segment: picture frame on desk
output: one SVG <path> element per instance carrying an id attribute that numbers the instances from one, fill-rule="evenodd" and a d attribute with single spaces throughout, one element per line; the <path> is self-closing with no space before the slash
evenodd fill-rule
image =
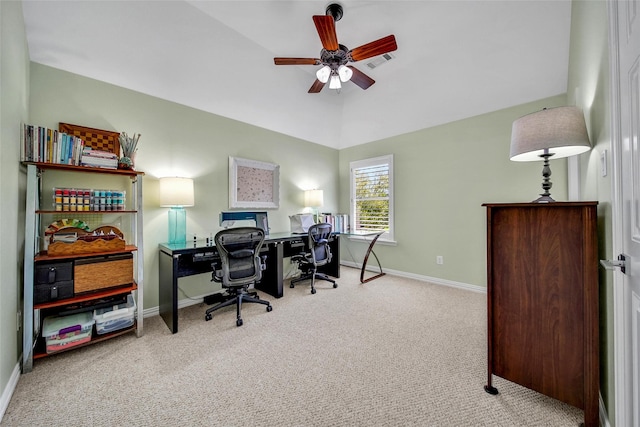
<path id="1" fill-rule="evenodd" d="M 271 163 L 234 157 L 229 157 L 229 208 L 279 208 L 279 165 Z"/>

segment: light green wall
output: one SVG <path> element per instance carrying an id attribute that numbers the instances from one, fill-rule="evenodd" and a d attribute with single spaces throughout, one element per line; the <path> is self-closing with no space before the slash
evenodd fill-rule
<path id="1" fill-rule="evenodd" d="M 599 244 L 599 259 L 613 259 L 612 236 L 612 193 L 611 170 L 610 89 L 607 6 L 605 1 L 574 1 L 572 7 L 572 18 L 568 88 L 568 100 L 584 110 L 588 129 L 593 148 L 590 152 L 580 156 L 582 199 L 598 200 Z M 612 274 L 600 268 L 600 294 L 601 308 L 600 313 L 601 357 L 601 392 L 611 423 L 615 426 L 613 334 L 613 281 Z M 601 156 L 606 150 L 609 173 L 605 178 L 601 173 Z"/>
<path id="2" fill-rule="evenodd" d="M 158 307 L 158 244 L 167 241 L 167 208 L 159 208 L 158 178 L 164 176 L 183 176 L 195 178 L 195 206 L 187 209 L 187 234 L 205 237 L 219 230 L 218 215 L 223 210 L 228 210 L 228 156 L 264 161 L 280 165 L 280 209 L 269 211 L 270 228 L 273 232 L 290 230 L 288 216 L 303 211 L 303 189 L 320 188 L 324 190 L 325 209 L 333 210 L 337 207 L 338 177 L 337 168 L 338 150 L 332 149 L 136 92 L 41 65 L 31 63 L 31 76 L 30 121 L 35 125 L 57 128 L 59 121 L 102 129 L 141 134 L 135 168 L 144 172 L 143 189 L 144 240 L 145 260 L 144 308 Z M 209 293 L 212 288 L 209 274 L 179 280 L 188 297 Z"/>
<path id="3" fill-rule="evenodd" d="M 25 180 L 20 179 L 19 150 L 19 123 L 27 118 L 27 110 L 29 65 L 21 2 L 9 2 L 1 1 L 0 6 L 0 199 L 0 225 L 0 270 L 0 357 L 0 392 L 2 396 L 0 403 L 0 414 L 4 413 L 4 405 L 8 404 L 11 390 L 6 387 L 10 384 L 18 362 L 22 344 L 21 334 L 18 330 L 16 312 L 21 311 L 22 265 L 24 246 L 24 198 Z"/>
<path id="4" fill-rule="evenodd" d="M 509 151 L 512 122 L 520 116 L 548 107 L 565 105 L 565 95 L 551 98 L 351 148 L 340 150 L 340 208 L 347 213 L 349 209 L 349 162 L 387 154 L 394 154 L 395 239 L 398 246 L 376 245 L 376 252 L 386 268 L 423 276 L 478 286 L 486 287 L 486 224 L 485 209 L 480 205 L 491 202 L 526 202 L 536 199 L 541 191 L 542 162 L 510 162 Z M 566 159 L 551 160 L 553 186 L 551 193 L 557 201 L 567 200 Z M 436 265 L 436 255 L 444 256 L 444 265 Z"/>
<path id="5" fill-rule="evenodd" d="M 395 158 L 396 246 L 376 245 L 376 251 L 386 269 L 479 286 L 486 286 L 485 213 L 482 202 L 518 202 L 534 200 L 540 191 L 541 163 L 511 163 L 508 158 L 511 123 L 520 116 L 546 107 L 576 103 L 587 111 L 588 128 L 596 149 L 580 157 L 583 198 L 600 200 L 602 255 L 610 257 L 610 181 L 597 175 L 600 152 L 609 145 L 606 10 L 605 1 L 574 1 L 569 93 L 512 108 L 338 151 L 124 89 L 32 63 L 30 72 L 20 2 L 0 2 L 0 6 L 1 37 L 0 66 L 0 174 L 2 178 L 0 216 L 2 223 L 18 224 L 17 228 L 1 228 L 0 278 L 0 389 L 4 391 L 21 352 L 20 334 L 16 332 L 15 312 L 21 308 L 20 294 L 23 241 L 24 177 L 18 166 L 18 122 L 54 127 L 63 122 L 142 134 L 136 168 L 147 172 L 144 178 L 145 264 L 145 308 L 157 307 L 158 243 L 166 240 L 166 209 L 158 207 L 157 177 L 169 175 L 181 175 L 196 178 L 196 206 L 188 209 L 188 234 L 206 235 L 218 229 L 217 213 L 228 208 L 228 156 L 234 156 L 278 163 L 281 169 L 281 209 L 269 212 L 272 231 L 288 230 L 287 215 L 302 211 L 302 188 L 322 188 L 325 193 L 325 211 L 349 211 L 349 161 L 392 153 Z M 603 314 L 603 394 L 611 417 L 613 409 L 612 346 L 607 337 L 612 336 L 610 294 L 605 290 L 602 296 L 606 302 Z M 567 169 L 565 160 L 552 160 L 553 195 L 558 201 L 567 199 Z M 180 285 L 191 295 L 200 295 L 210 288 L 208 275 L 181 280 Z M 345 245 L 356 261 L 361 260 L 365 245 L 352 242 Z M 307 166 L 310 157 L 323 173 L 316 173 Z M 435 264 L 436 255 L 444 255 L 445 263 L 441 266 Z M 603 289 L 611 289 L 608 276 L 603 277 Z M 345 249 L 343 259 L 352 260 Z"/>

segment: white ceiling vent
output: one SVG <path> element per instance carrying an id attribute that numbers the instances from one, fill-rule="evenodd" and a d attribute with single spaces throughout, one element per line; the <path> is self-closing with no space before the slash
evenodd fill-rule
<path id="1" fill-rule="evenodd" d="M 375 58 L 371 61 L 366 64 L 370 69 L 372 69 L 376 68 L 385 63 L 395 58 L 394 54 L 389 53 L 385 53 L 385 54 L 379 56 Z"/>

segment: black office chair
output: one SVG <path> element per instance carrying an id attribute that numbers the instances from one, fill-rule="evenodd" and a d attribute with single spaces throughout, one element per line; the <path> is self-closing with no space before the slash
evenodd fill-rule
<path id="1" fill-rule="evenodd" d="M 241 326 L 243 322 L 241 315 L 241 307 L 243 302 L 265 304 L 267 312 L 273 311 L 269 301 L 260 299 L 255 292 L 248 292 L 250 286 L 260 281 L 265 264 L 266 256 L 260 256 L 260 250 L 264 241 L 264 230 L 253 227 L 239 227 L 219 231 L 214 238 L 215 246 L 220 257 L 220 262 L 213 263 L 213 273 L 212 280 L 221 283 L 223 288 L 227 288 L 228 299 L 206 310 L 205 320 L 212 320 L 212 312 L 233 304 L 237 305 L 237 326 Z"/>
<path id="2" fill-rule="evenodd" d="M 298 267 L 302 272 L 301 277 L 291 280 L 290 287 L 294 289 L 295 283 L 306 280 L 311 279 L 311 293 L 316 294 L 315 283 L 315 279 L 324 280 L 333 283 L 333 288 L 337 288 L 338 284 L 327 275 L 317 271 L 318 267 L 323 266 L 331 262 L 332 256 L 331 250 L 329 244 L 329 239 L 332 229 L 331 224 L 327 223 L 313 224 L 308 231 L 308 252 L 292 256 L 292 261 L 298 262 Z"/>

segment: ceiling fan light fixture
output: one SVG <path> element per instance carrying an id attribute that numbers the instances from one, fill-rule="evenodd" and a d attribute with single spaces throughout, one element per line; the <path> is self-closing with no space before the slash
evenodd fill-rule
<path id="1" fill-rule="evenodd" d="M 353 70 L 348 67 L 344 65 L 340 65 L 338 69 L 338 71 L 339 77 L 342 82 L 346 82 L 350 80 L 353 74 Z"/>
<path id="2" fill-rule="evenodd" d="M 341 89 L 341 85 L 340 78 L 337 74 L 332 74 L 331 77 L 329 84 L 329 88 L 332 89 Z"/>
<path id="3" fill-rule="evenodd" d="M 330 67 L 325 65 L 325 66 L 321 68 L 316 72 L 316 76 L 317 78 L 320 82 L 325 83 L 328 81 L 331 74 L 331 69 Z"/>

